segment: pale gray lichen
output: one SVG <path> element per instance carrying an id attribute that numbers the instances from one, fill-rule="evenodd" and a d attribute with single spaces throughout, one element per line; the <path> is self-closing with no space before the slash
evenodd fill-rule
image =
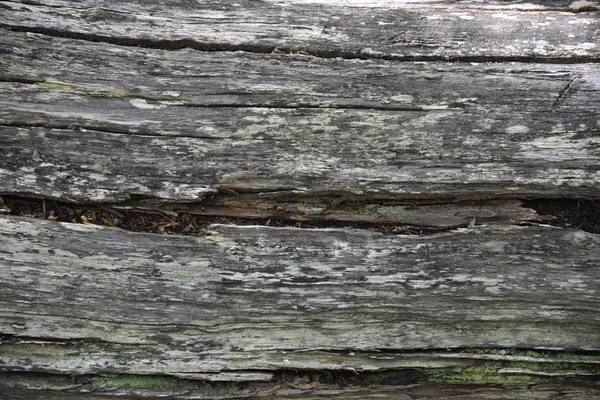
<path id="1" fill-rule="evenodd" d="M 597 3 L 593 1 L 574 1 L 574 2 L 570 4 L 569 9 L 574 12 L 596 11 L 600 9 L 600 5 Z"/>

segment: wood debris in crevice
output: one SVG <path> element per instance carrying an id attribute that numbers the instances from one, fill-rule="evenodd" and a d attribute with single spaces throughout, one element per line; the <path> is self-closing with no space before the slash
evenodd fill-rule
<path id="1" fill-rule="evenodd" d="M 367 201 L 330 205 L 334 202 L 323 199 L 308 201 L 277 201 L 254 198 L 250 196 L 222 196 L 196 203 L 172 203 L 155 200 L 139 199 L 124 203 L 107 204 L 103 203 L 78 204 L 46 199 L 42 199 L 5 195 L 0 201 L 0 214 L 4 214 L 46 219 L 54 221 L 102 225 L 116 227 L 131 231 L 167 234 L 204 235 L 209 224 L 251 225 L 316 229 L 323 228 L 352 228 L 369 230 L 392 234 L 422 235 L 433 234 L 458 228 L 471 228 L 477 225 L 495 225 L 544 223 L 565 228 L 578 229 L 593 233 L 600 233 L 600 204 L 592 200 L 544 199 L 520 201 L 516 200 L 496 200 L 433 204 L 415 202 Z"/>
<path id="2" fill-rule="evenodd" d="M 600 201 L 576 199 L 539 199 L 535 200 L 529 200 L 524 202 L 524 207 L 532 208 L 540 215 L 544 215 L 551 216 L 551 220 L 548 221 L 549 224 L 565 228 L 576 229 L 580 229 L 592 233 L 600 234 Z"/>

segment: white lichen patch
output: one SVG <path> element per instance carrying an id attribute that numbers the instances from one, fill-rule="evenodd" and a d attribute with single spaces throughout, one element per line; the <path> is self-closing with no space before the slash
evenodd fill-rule
<path id="1" fill-rule="evenodd" d="M 430 112 L 416 119 L 414 119 L 403 124 L 403 125 L 412 127 L 417 128 L 423 128 L 428 127 L 432 125 L 438 124 L 441 120 L 454 114 L 453 112 Z"/>
<path id="2" fill-rule="evenodd" d="M 595 49 L 597 44 L 593 43 L 585 42 L 587 43 L 583 43 L 575 45 L 564 45 L 565 50 L 571 52 L 575 55 L 580 56 L 585 56 L 592 55 L 591 50 Z"/>
<path id="3" fill-rule="evenodd" d="M 493 18 L 508 20 L 519 20 L 520 18 L 521 17 L 515 14 L 494 13 L 490 13 L 489 17 L 490 16 Z"/>
<path id="4" fill-rule="evenodd" d="M 516 157 L 527 159 L 540 159 L 548 161 L 559 161 L 570 162 L 576 160 L 592 160 L 598 156 L 595 150 L 600 143 L 600 138 L 590 138 L 573 140 L 574 133 L 538 138 L 529 142 L 520 145 L 520 150 Z M 575 169 L 568 169 L 557 176 L 571 176 L 578 175 Z M 596 153 L 595 157 L 592 153 Z"/>
<path id="5" fill-rule="evenodd" d="M 585 19 L 577 17 L 567 22 L 568 24 L 573 25 L 591 25 L 592 23 L 592 21 L 588 19 Z"/>
<path id="6" fill-rule="evenodd" d="M 77 224 L 66 222 L 58 222 L 60 225 L 69 230 L 81 232 L 86 232 L 104 230 L 108 229 L 108 228 L 100 225 L 90 224 Z"/>
<path id="7" fill-rule="evenodd" d="M 372 48 L 364 48 L 359 52 L 365 55 L 376 57 L 380 57 L 380 56 L 384 55 L 384 53 L 380 51 L 373 50 Z"/>
<path id="8" fill-rule="evenodd" d="M 514 168 L 513 168 L 508 165 L 500 163 L 481 163 L 477 164 L 465 164 L 462 171 L 457 171 L 449 170 L 450 178 L 454 175 L 454 181 L 461 180 L 468 183 L 484 182 L 489 181 L 501 181 L 512 180 L 517 174 Z"/>
<path id="9" fill-rule="evenodd" d="M 550 131 L 553 134 L 557 134 L 564 133 L 566 132 L 566 128 L 563 123 L 559 123 L 553 126 L 552 127 Z"/>
<path id="10" fill-rule="evenodd" d="M 476 17 L 472 14 L 468 13 L 451 13 L 451 15 L 454 15 L 458 17 L 459 19 L 464 20 L 474 20 L 475 18 Z"/>
<path id="11" fill-rule="evenodd" d="M 531 131 L 527 126 L 522 125 L 515 125 L 508 127 L 505 129 L 505 133 L 510 134 L 525 134 Z"/>
<path id="12" fill-rule="evenodd" d="M 400 95 L 395 95 L 390 97 L 389 99 L 394 102 L 403 103 L 411 103 L 414 101 L 414 97 L 410 95 L 398 94 Z"/>
<path id="13" fill-rule="evenodd" d="M 165 108 L 168 106 L 164 104 L 152 104 L 148 103 L 145 99 L 134 98 L 136 99 L 130 99 L 129 102 L 135 107 L 141 109 L 160 109 Z"/>
<path id="14" fill-rule="evenodd" d="M 181 94 L 181 92 L 177 91 L 164 91 L 163 90 L 162 95 L 167 96 L 178 98 Z"/>
<path id="15" fill-rule="evenodd" d="M 170 100 L 172 101 L 160 101 L 159 103 L 159 107 L 160 105 L 167 106 L 179 106 L 184 105 L 187 103 L 184 101 L 180 101 L 182 100 L 176 101 Z"/>
<path id="16" fill-rule="evenodd" d="M 324 154 L 311 153 L 313 154 L 301 154 L 296 155 L 292 158 L 279 161 L 275 166 L 275 170 L 281 173 L 293 175 L 300 174 L 307 174 L 320 176 L 324 175 L 333 169 L 338 168 L 341 163 L 341 159 L 338 157 L 329 157 Z"/>
<path id="17" fill-rule="evenodd" d="M 23 175 L 19 175 L 15 180 L 15 183 L 20 189 L 24 191 L 28 191 L 37 186 L 37 182 L 38 176 L 35 174 L 21 174 Z"/>
<path id="18" fill-rule="evenodd" d="M 482 138 L 477 136 L 472 136 L 470 135 L 465 137 L 462 143 L 466 146 L 478 146 L 482 144 L 483 143 L 483 139 Z"/>
<path id="19" fill-rule="evenodd" d="M 206 185 L 198 185 L 178 183 L 168 182 L 163 182 L 161 189 L 152 192 L 152 194 L 158 197 L 170 199 L 185 200 L 197 200 L 202 198 L 208 194 L 216 193 L 216 189 L 210 187 Z"/>
<path id="20" fill-rule="evenodd" d="M 449 106 L 446 104 L 433 104 L 429 105 L 421 105 L 420 107 L 421 109 L 426 111 L 437 110 L 444 110 L 449 109 Z"/>
<path id="21" fill-rule="evenodd" d="M 597 2 L 591 1 L 573 1 L 569 6 L 569 7 L 573 12 L 592 11 L 596 10 L 600 10 L 600 6 Z"/>

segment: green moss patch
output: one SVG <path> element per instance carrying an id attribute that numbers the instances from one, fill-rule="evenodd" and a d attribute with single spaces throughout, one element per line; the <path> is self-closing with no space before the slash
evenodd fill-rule
<path id="1" fill-rule="evenodd" d="M 541 376 L 533 374 L 536 372 L 543 373 L 555 373 L 577 371 L 581 371 L 596 374 L 600 374 L 600 369 L 598 365 L 592 364 L 580 364 L 568 362 L 534 362 L 493 361 L 482 363 L 474 366 L 425 369 L 424 372 L 431 381 L 443 383 L 480 384 L 532 384 L 544 382 L 553 379 L 573 379 L 570 376 L 560 377 Z M 519 372 L 503 372 L 509 369 L 514 369 L 526 371 L 530 371 L 533 373 Z"/>
<path id="2" fill-rule="evenodd" d="M 123 389 L 126 388 L 139 389 L 162 390 L 175 389 L 178 385 L 178 379 L 163 376 L 147 375 L 117 375 L 113 376 L 99 376 L 91 378 L 91 382 L 96 385 L 104 387 L 111 387 Z"/>
<path id="3" fill-rule="evenodd" d="M 369 216 L 378 217 L 384 217 L 393 221 L 398 220 L 405 214 L 407 207 L 403 206 L 387 206 L 375 204 L 368 204 L 359 210 L 360 214 Z"/>
<path id="4" fill-rule="evenodd" d="M 442 383 L 471 384 L 529 384 L 538 383 L 544 380 L 544 378 L 523 374 L 502 374 L 497 371 L 506 366 L 501 363 L 486 363 L 482 365 L 460 368 L 461 367 L 442 368 L 438 368 L 423 370 L 431 381 Z"/>
<path id="5" fill-rule="evenodd" d="M 323 207 L 312 206 L 305 204 L 301 204 L 296 207 L 297 211 L 309 215 L 320 215 L 324 213 L 326 209 Z"/>

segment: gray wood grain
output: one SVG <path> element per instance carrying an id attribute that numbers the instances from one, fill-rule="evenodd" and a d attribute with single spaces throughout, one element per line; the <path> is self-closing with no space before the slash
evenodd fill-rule
<path id="1" fill-rule="evenodd" d="M 25 30 L 39 29 L 59 35 L 64 33 L 101 40 L 121 39 L 122 43 L 154 45 L 193 46 L 205 49 L 243 49 L 265 52 L 277 48 L 289 51 L 305 51 L 326 56 L 342 55 L 364 57 L 466 59 L 489 58 L 578 58 L 583 60 L 597 58 L 600 53 L 598 42 L 598 29 L 600 22 L 594 13 L 569 13 L 566 7 L 553 11 L 531 12 L 531 6 L 524 6 L 528 11 L 505 7 L 506 2 L 488 2 L 482 7 L 469 8 L 469 3 L 460 5 L 437 2 L 438 8 L 429 8 L 419 4 L 391 4 L 381 7 L 346 7 L 343 3 L 331 1 L 316 4 L 242 1 L 224 4 L 220 0 L 191 5 L 185 1 L 170 1 L 168 5 L 142 0 L 128 2 L 76 1 L 56 1 L 51 5 L 34 1 L 20 2 L 4 1 L 0 3 L 6 12 L 0 14 L 0 25 Z M 569 33 L 562 32 L 562 27 L 569 27 Z"/>
<path id="2" fill-rule="evenodd" d="M 195 201 L 218 191 L 262 193 L 280 192 L 314 198 L 329 195 L 375 195 L 382 199 L 433 199 L 555 197 L 598 197 L 600 185 L 598 166 L 599 76 L 593 65 L 402 63 L 318 58 L 299 55 L 260 55 L 245 53 L 210 53 L 188 50 L 169 52 L 6 32 L 0 39 L 6 51 L 0 74 L 0 139 L 5 156 L 0 161 L 0 193 L 17 193 L 78 201 L 123 201 L 137 195 L 176 201 Z"/>
<path id="3" fill-rule="evenodd" d="M 446 397 L 463 400 L 477 399 L 494 400 L 505 398 L 520 400 L 538 399 L 543 400 L 573 400 L 578 399 L 595 400 L 600 392 L 593 384 L 583 385 L 572 385 L 564 383 L 535 385 L 531 386 L 521 385 L 503 386 L 430 384 L 426 385 L 418 384 L 406 385 L 402 388 L 368 389 L 357 387 L 343 389 L 333 388 L 309 391 L 295 388 L 291 385 L 275 388 L 253 383 L 237 386 L 228 383 L 229 389 L 210 387 L 197 383 L 167 390 L 159 390 L 99 388 L 95 388 L 96 393 L 76 392 L 77 389 L 61 390 L 26 389 L 9 387 L 2 388 L 3 400 L 100 400 L 123 399 L 123 393 L 127 399 L 147 399 L 153 394 L 157 396 L 152 398 L 203 399 L 257 398 L 265 397 L 278 400 L 298 399 L 309 400 L 335 399 L 344 400 L 379 399 L 414 400 L 412 399 L 435 400 Z"/>
<path id="4" fill-rule="evenodd" d="M 600 74 L 598 70 L 600 22 L 596 12 L 573 13 L 567 1 L 422 1 L 417 4 L 391 0 L 340 2 L 326 0 L 286 1 L 187 2 L 27 1 L 0 1 L 0 192 L 80 202 L 108 202 L 118 208 L 147 205 L 200 214 L 269 217 L 286 213 L 288 219 L 411 224 L 450 228 L 474 222 L 512 224 L 536 218 L 518 199 L 539 197 L 600 198 Z M 337 398 L 598 398 L 599 352 L 600 235 L 543 226 L 478 226 L 424 237 L 387 235 L 361 229 L 306 229 L 213 225 L 200 237 L 141 234 L 110 228 L 1 216 L 0 227 L 0 398 L 95 398 L 100 395 L 190 398 L 260 397 Z M 335 384 L 307 380 L 303 373 L 357 374 L 358 379 Z M 484 379 L 466 386 L 430 373 L 456 369 Z M 382 380 L 371 386 L 370 373 Z"/>
<path id="5" fill-rule="evenodd" d="M 363 390 L 351 390 L 345 391 L 323 390 L 313 394 L 302 394 L 291 388 L 277 390 L 261 390 L 247 384 L 248 389 L 236 388 L 234 398 L 250 397 L 244 395 L 254 390 L 255 399 L 264 394 L 270 399 L 279 400 L 299 399 L 308 400 L 337 399 L 341 400 L 382 399 L 410 400 L 414 399 L 435 400 L 443 396 L 461 400 L 469 400 L 474 397 L 485 400 L 495 400 L 505 398 L 520 400 L 538 399 L 545 400 L 573 400 L 578 399 L 595 400 L 599 393 L 598 388 L 567 385 L 563 384 L 532 386 L 492 387 L 480 385 L 429 385 L 425 387 L 418 385 L 412 385 L 403 389 Z M 100 394 L 42 390 L 5 388 L 3 394 L 5 400 L 107 400 L 124 399 L 113 391 Z M 196 386 L 194 391 L 171 391 L 161 395 L 181 399 L 224 399 L 231 398 L 231 392 L 206 393 Z M 125 399 L 132 400 L 148 399 L 149 390 L 140 391 L 143 395 L 132 397 L 130 393 Z M 133 388 L 125 392 L 136 392 Z"/>
<path id="6" fill-rule="evenodd" d="M 94 373 L 195 374 L 206 379 L 234 379 L 227 372 L 234 372 L 248 380 L 261 378 L 243 371 L 288 369 L 377 370 L 395 368 L 470 365 L 474 359 L 433 354 L 412 356 L 392 351 L 471 347 L 542 348 L 598 351 L 600 277 L 596 268 L 600 255 L 599 235 L 548 227 L 480 227 L 426 237 L 392 236 L 357 230 L 321 230 L 213 225 L 205 237 L 182 237 L 135 233 L 95 226 L 58 223 L 13 217 L 0 218 L 0 279 L 4 282 L 0 298 L 0 332 L 25 339 L 2 344 L 2 368 L 41 372 L 87 374 Z"/>

